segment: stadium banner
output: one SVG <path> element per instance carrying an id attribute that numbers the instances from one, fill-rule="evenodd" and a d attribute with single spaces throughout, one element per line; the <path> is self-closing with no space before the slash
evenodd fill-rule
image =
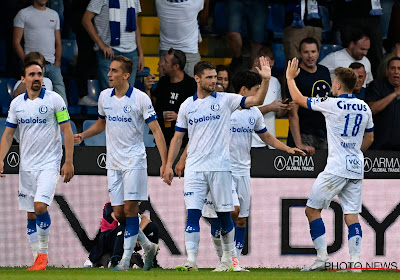
<path id="1" fill-rule="evenodd" d="M 245 254 L 240 259 L 243 267 L 301 267 L 310 265 L 316 257 L 309 233 L 308 223 L 304 213 L 306 200 L 315 179 L 306 178 L 251 178 L 252 200 Z M 107 181 L 105 176 L 97 176 L 77 175 L 67 184 L 61 182 L 61 177 L 57 187 L 55 199 L 49 209 L 52 221 L 49 249 L 49 265 L 68 267 L 82 267 L 88 255 L 88 251 L 99 228 L 104 204 L 108 201 Z M 364 266 L 370 264 L 376 267 L 397 268 L 400 254 L 400 223 L 397 219 L 400 213 L 400 195 L 399 188 L 400 180 L 386 179 L 366 179 L 363 185 L 363 206 L 360 221 L 363 233 L 361 261 Z M 149 217 L 160 225 L 160 251 L 158 256 L 159 264 L 165 268 L 171 268 L 183 263 L 186 257 L 184 246 L 184 232 L 186 215 L 183 197 L 183 179 L 174 178 L 172 186 L 167 186 L 158 176 L 149 176 L 149 202 L 142 203 L 141 207 Z M 26 213 L 18 210 L 18 175 L 8 174 L 0 182 L 0 193 L 2 208 L 0 235 L 0 266 L 10 266 L 31 265 L 33 260 L 28 244 L 26 232 Z M 324 211 L 322 215 L 325 223 L 331 261 L 334 265 L 349 261 L 347 242 L 347 228 L 343 221 L 343 215 L 338 201 L 334 199 L 329 209 Z M 218 261 L 210 236 L 210 228 L 206 221 L 201 219 L 201 236 L 198 263 L 199 267 L 215 267 Z"/>
<path id="2" fill-rule="evenodd" d="M 252 150 L 252 158 L 251 177 L 274 178 L 316 178 L 319 173 L 324 170 L 326 163 L 327 155 L 327 151 L 319 150 L 312 156 L 306 156 L 290 155 L 281 151 L 264 149 Z M 366 179 L 396 179 L 400 178 L 400 152 L 390 151 L 366 151 L 365 156 L 364 167 Z M 105 147 L 90 147 L 76 146 L 74 154 L 75 175 L 106 175 L 106 152 Z M 12 146 L 4 161 L 5 165 L 5 173 L 12 174 L 17 174 L 19 165 L 19 155 L 18 146 Z M 148 165 L 148 174 L 152 176 L 158 176 L 161 162 L 157 148 L 146 148 Z"/>

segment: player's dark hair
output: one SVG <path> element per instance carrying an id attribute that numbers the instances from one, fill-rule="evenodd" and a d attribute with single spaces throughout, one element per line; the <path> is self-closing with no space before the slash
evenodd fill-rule
<path id="1" fill-rule="evenodd" d="M 307 37 L 302 40 L 301 41 L 299 45 L 299 52 L 301 52 L 302 45 L 305 44 L 315 44 L 317 47 L 318 52 L 320 51 L 320 47 L 318 42 L 315 38 L 311 37 Z"/>
<path id="2" fill-rule="evenodd" d="M 39 63 L 36 61 L 31 61 L 29 62 L 26 64 L 25 64 L 22 72 L 22 76 L 25 77 L 26 75 L 26 69 L 33 65 L 36 65 L 40 67 L 43 72 L 43 66 Z"/>
<path id="3" fill-rule="evenodd" d="M 241 71 L 236 74 L 233 79 L 233 85 L 235 92 L 235 93 L 239 93 L 242 87 L 244 86 L 249 90 L 253 87 L 261 84 L 262 80 L 261 76 L 257 73 L 249 71 Z"/>
<path id="4" fill-rule="evenodd" d="M 391 58 L 388 62 L 387 64 L 387 68 L 389 68 L 391 62 L 394 61 L 400 61 L 400 57 L 394 56 L 396 57 Z"/>
<path id="5" fill-rule="evenodd" d="M 256 56 L 253 60 L 256 58 L 262 57 L 267 57 L 274 61 L 275 60 L 275 56 L 273 52 L 269 47 L 265 46 L 264 46 L 257 50 Z"/>
<path id="6" fill-rule="evenodd" d="M 186 63 L 186 56 L 184 52 L 180 50 L 176 50 L 176 49 L 171 48 L 168 50 L 168 54 L 170 55 L 172 54 L 173 56 L 171 61 L 173 65 L 174 65 L 178 64 L 180 69 L 181 70 L 183 71 L 185 67 Z"/>
<path id="7" fill-rule="evenodd" d="M 124 56 L 120 55 L 114 57 L 113 61 L 117 61 L 121 63 L 121 68 L 124 73 L 127 73 L 131 74 L 133 70 L 133 64 L 132 60 Z"/>
<path id="8" fill-rule="evenodd" d="M 211 62 L 205 61 L 199 61 L 194 67 L 194 75 L 196 75 L 200 78 L 204 71 L 205 70 L 214 70 L 217 68 Z"/>
<path id="9" fill-rule="evenodd" d="M 335 77 L 336 75 L 337 79 L 339 79 L 343 86 L 345 91 L 349 92 L 353 92 L 355 86 L 358 78 L 358 75 L 351 69 L 349 68 L 339 67 L 334 70 Z"/>
<path id="10" fill-rule="evenodd" d="M 365 70 L 365 67 L 362 63 L 356 62 L 354 62 L 350 64 L 349 67 L 349 68 L 353 69 L 357 69 L 364 68 Z"/>

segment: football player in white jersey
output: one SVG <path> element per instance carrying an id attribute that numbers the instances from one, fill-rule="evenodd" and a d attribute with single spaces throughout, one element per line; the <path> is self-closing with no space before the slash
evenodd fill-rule
<path id="1" fill-rule="evenodd" d="M 18 194 L 19 210 L 27 210 L 27 233 L 30 246 L 35 259 L 34 264 L 27 270 L 46 270 L 48 259 L 47 255 L 51 220 L 47 208 L 52 202 L 60 172 L 60 165 L 63 152 L 60 131 L 60 127 L 64 134 L 65 152 L 65 162 L 61 170 L 61 174 L 64 178 L 64 182 L 68 183 L 74 174 L 73 159 L 73 135 L 66 106 L 62 98 L 56 93 L 42 88 L 43 78 L 43 68 L 38 62 L 31 62 L 24 67 L 22 81 L 26 87 L 26 93 L 18 96 L 11 102 L 6 124 L 6 128 L 1 139 L 0 150 L 0 177 L 4 177 L 3 173 L 4 159 L 12 143 L 15 130 L 19 127 L 20 137 L 20 152 L 21 160 L 19 168 L 19 189 Z"/>
<path id="2" fill-rule="evenodd" d="M 145 236 L 139 228 L 138 209 L 139 202 L 148 199 L 147 188 L 147 166 L 146 153 L 143 138 L 143 130 L 146 122 L 153 133 L 161 158 L 162 164 L 159 171 L 162 178 L 167 158 L 167 151 L 164 137 L 158 123 L 156 114 L 149 97 L 143 92 L 131 86 L 128 81 L 133 66 L 131 60 L 123 56 L 116 56 L 111 64 L 108 75 L 111 88 L 105 90 L 101 92 L 98 102 L 99 119 L 87 130 L 75 136 L 75 143 L 79 143 L 86 138 L 96 135 L 106 130 L 107 161 L 106 166 L 110 199 L 116 218 L 121 224 L 125 224 L 124 253 L 118 265 L 112 269 L 117 270 L 129 270 L 130 260 L 137 240 L 142 246 L 146 255 L 144 270 L 150 269 L 154 257 L 158 250 L 158 245 L 147 241 Z"/>
<path id="3" fill-rule="evenodd" d="M 232 179 L 230 170 L 229 141 L 230 116 L 238 107 L 247 108 L 262 104 L 267 91 L 271 74 L 269 63 L 261 56 L 258 71 L 262 78 L 262 83 L 256 95 L 247 97 L 233 94 L 215 92 L 215 88 L 217 76 L 215 66 L 208 62 L 202 61 L 196 64 L 194 71 L 197 88 L 197 92 L 193 97 L 189 97 L 180 107 L 174 136 L 171 142 L 164 179 L 170 185 L 174 175 L 172 165 L 180 149 L 184 134 L 188 132 L 190 141 L 188 145 L 186 165 L 186 173 L 184 185 L 184 196 L 187 213 L 187 225 L 185 231 L 185 244 L 188 257 L 186 262 L 181 266 L 177 266 L 178 270 L 190 271 L 197 270 L 196 260 L 200 234 L 199 220 L 206 195 L 210 191 L 218 217 L 221 222 L 221 229 L 223 254 L 220 262 L 214 271 L 232 271 L 232 252 L 234 248 L 234 226 L 230 213 L 233 209 L 231 186 Z"/>
<path id="4" fill-rule="evenodd" d="M 357 80 L 357 75 L 352 69 L 339 67 L 335 69 L 335 74 L 332 84 L 332 95 L 338 98 L 308 98 L 303 96 L 296 86 L 294 78 L 299 74 L 298 61 L 295 57 L 288 65 L 286 74 L 288 87 L 293 100 L 297 104 L 310 110 L 320 111 L 325 117 L 326 121 L 328 145 L 328 155 L 327 164 L 323 172 L 319 174 L 312 188 L 307 204 L 305 212 L 310 225 L 310 232 L 317 254 L 317 258 L 311 266 L 301 271 L 310 271 L 323 270 L 329 267 L 329 262 L 325 232 L 325 227 L 321 217 L 321 210 L 328 208 L 331 200 L 337 194 L 343 209 L 345 222 L 348 227 L 348 238 L 350 261 L 353 265 L 359 261 L 360 257 L 362 233 L 358 217 L 362 208 L 361 193 L 364 168 L 364 158 L 363 153 L 369 148 L 373 141 L 373 123 L 371 111 L 365 102 L 356 98 L 352 93 Z M 356 273 L 361 270 L 352 270 Z"/>
<path id="5" fill-rule="evenodd" d="M 243 271 L 249 271 L 240 267 L 238 259 L 243 248 L 246 230 L 246 221 L 250 211 L 250 178 L 252 133 L 256 132 L 265 143 L 273 147 L 287 152 L 291 154 L 299 153 L 297 154 L 306 155 L 303 151 L 297 148 L 290 148 L 281 142 L 268 132 L 264 122 L 263 115 L 257 107 L 251 107 L 247 109 L 239 109 L 233 112 L 231 116 L 230 127 L 230 155 L 232 175 L 232 191 L 235 209 L 231 214 L 233 220 L 236 224 L 235 231 L 235 238 L 236 248 L 233 252 L 233 270 L 238 272 Z M 243 71 L 236 74 L 233 80 L 233 85 L 236 93 L 246 97 L 256 95 L 262 80 L 259 74 L 249 71 Z M 218 255 L 221 259 L 222 255 L 221 241 L 220 237 L 221 225 L 213 206 L 213 203 L 210 195 L 208 195 L 202 213 L 203 217 L 209 218 L 211 226 L 211 236 Z M 184 168 L 186 157 L 185 151 L 175 167 L 176 174 L 180 177 Z"/>

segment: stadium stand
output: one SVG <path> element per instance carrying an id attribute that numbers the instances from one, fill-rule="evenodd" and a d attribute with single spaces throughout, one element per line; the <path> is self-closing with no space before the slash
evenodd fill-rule
<path id="1" fill-rule="evenodd" d="M 285 17 L 285 9 L 284 4 L 273 3 L 269 3 L 271 4 L 268 4 L 268 14 L 266 27 L 267 31 L 268 31 L 272 32 L 274 39 L 282 39 L 283 37 L 283 33 Z"/>
<path id="2" fill-rule="evenodd" d="M 98 80 L 88 80 L 88 85 L 87 83 L 88 89 L 88 95 L 89 97 L 97 102 L 100 94 L 100 88 Z M 86 108 L 86 113 L 89 115 L 97 115 L 98 113 L 97 107 L 91 107 L 85 106 Z"/>
<path id="3" fill-rule="evenodd" d="M 340 45 L 326 44 L 322 44 L 320 48 L 320 52 L 318 62 L 319 62 L 326 56 L 332 52 L 334 52 L 342 49 L 344 48 Z"/>
<path id="4" fill-rule="evenodd" d="M 78 53 L 77 54 L 77 49 L 76 40 L 68 39 L 62 39 L 62 51 L 61 64 L 61 68 L 63 75 L 70 74 L 70 75 L 73 73 L 75 64 L 75 59 Z"/>
<path id="5" fill-rule="evenodd" d="M 0 118 L 0 137 L 2 136 L 6 126 L 5 127 L 6 119 L 7 118 Z"/>
<path id="6" fill-rule="evenodd" d="M 79 100 L 80 98 L 79 93 L 79 89 L 78 85 L 77 80 L 73 79 L 69 81 L 68 88 L 68 95 L 67 93 L 68 101 L 68 110 L 70 115 L 77 115 L 81 114 L 82 110 L 82 106 L 78 105 Z"/>
<path id="7" fill-rule="evenodd" d="M 9 79 L 7 78 L 0 78 L 0 102 L 1 110 L 2 114 L 7 114 L 8 110 L 10 104 L 12 99 L 11 96 L 12 92 L 12 88 L 9 85 Z M 10 93 L 11 90 L 11 95 Z"/>
<path id="8" fill-rule="evenodd" d="M 106 135 L 104 130 L 103 132 L 95 136 L 85 139 L 83 142 L 85 146 L 106 146 Z M 85 120 L 83 123 L 83 131 L 87 130 L 90 127 L 97 121 L 95 120 Z"/>
<path id="9" fill-rule="evenodd" d="M 7 57 L 6 44 L 4 40 L 2 39 L 0 39 L 0 72 L 6 72 Z"/>
<path id="10" fill-rule="evenodd" d="M 71 120 L 70 122 L 73 134 L 77 134 L 77 129 L 75 123 Z M 64 145 L 64 135 L 62 131 L 60 129 L 61 139 L 62 137 L 61 141 L 62 139 L 62 145 Z M 76 143 L 75 146 L 78 146 Z"/>

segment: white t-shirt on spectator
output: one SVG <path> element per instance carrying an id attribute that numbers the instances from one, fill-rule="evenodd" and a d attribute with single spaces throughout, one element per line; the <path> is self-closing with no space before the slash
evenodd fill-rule
<path id="1" fill-rule="evenodd" d="M 24 50 L 25 54 L 32 52 L 40 52 L 48 62 L 53 63 L 55 62 L 55 31 L 60 29 L 60 20 L 57 12 L 48 8 L 42 11 L 37 9 L 32 6 L 27 7 L 27 8 L 20 10 L 14 19 L 14 27 L 24 28 Z"/>
<path id="2" fill-rule="evenodd" d="M 273 77 L 271 77 L 269 84 L 268 90 L 267 94 L 263 103 L 260 107 L 270 104 L 276 100 L 277 99 L 281 99 L 281 86 L 277 78 Z M 266 126 L 269 133 L 275 137 L 276 137 L 275 126 L 275 122 L 276 112 L 272 111 L 270 111 L 263 116 L 265 125 Z M 266 145 L 257 134 L 258 133 L 253 133 L 252 138 L 252 142 L 251 147 L 265 147 Z M 271 149 L 275 149 L 271 146 L 267 146 Z"/>
<path id="3" fill-rule="evenodd" d="M 88 6 L 87 5 L 87 10 L 96 14 L 94 18 L 94 23 L 97 33 L 101 39 L 106 45 L 110 45 L 111 37 L 110 33 L 109 18 L 109 0 L 91 0 Z M 127 0 L 120 0 L 120 27 L 121 31 L 120 44 L 119 46 L 112 46 L 112 48 L 120 52 L 128 53 L 133 51 L 137 49 L 136 40 L 136 36 L 135 32 L 126 32 L 127 2 Z M 133 6 L 135 9 L 135 13 L 137 14 L 141 12 L 141 6 L 139 0 L 133 0 Z M 99 50 L 99 47 L 95 44 L 94 50 Z M 136 24 L 138 25 L 138 21 Z"/>
<path id="4" fill-rule="evenodd" d="M 365 82 L 364 83 L 364 87 L 372 81 L 373 81 L 373 76 L 371 70 L 371 64 L 368 58 L 364 56 L 361 60 L 357 60 L 350 56 L 346 50 L 347 49 L 343 49 L 338 51 L 331 53 L 321 60 L 320 64 L 327 67 L 329 70 L 331 76 L 331 80 L 333 81 L 334 75 L 334 70 L 338 67 L 349 67 L 351 63 L 356 62 L 363 64 L 366 72 L 367 73 Z"/>
<path id="5" fill-rule="evenodd" d="M 199 31 L 197 18 L 198 14 L 203 8 L 204 4 L 204 0 L 198 0 L 180 1 L 176 2 L 165 0 L 156 0 L 156 7 L 160 25 L 160 37 L 159 50 L 169 50 L 171 47 L 182 51 L 186 53 L 198 53 L 198 43 Z"/>

